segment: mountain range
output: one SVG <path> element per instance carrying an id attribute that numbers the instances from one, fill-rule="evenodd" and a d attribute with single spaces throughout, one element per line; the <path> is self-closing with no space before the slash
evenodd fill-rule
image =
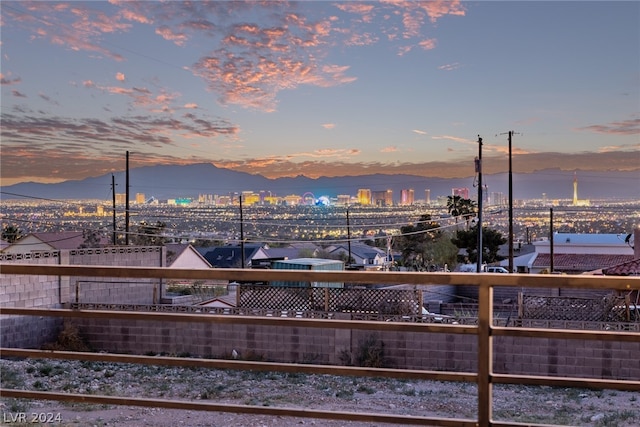
<path id="1" fill-rule="evenodd" d="M 219 168 L 209 163 L 188 165 L 163 165 L 133 168 L 129 172 L 130 194 L 133 199 L 136 193 L 144 193 L 146 198 L 153 197 L 160 200 L 175 198 L 195 198 L 201 194 L 212 194 L 223 195 L 245 191 L 267 191 L 278 196 L 311 193 L 316 197 L 324 196 L 333 197 L 344 194 L 356 195 L 359 189 L 369 189 L 373 191 L 392 190 L 395 203 L 399 201 L 401 190 L 413 188 L 416 200 L 425 199 L 425 190 L 429 188 L 431 200 L 452 194 L 452 188 L 469 188 L 469 197 L 474 199 L 477 194 L 476 177 L 445 179 L 400 174 L 394 175 L 375 174 L 352 176 L 310 178 L 303 176 L 273 179 L 259 175 Z M 613 199 L 640 200 L 640 170 L 599 172 L 589 171 L 563 171 L 556 168 L 528 173 L 513 173 L 512 178 L 514 199 L 541 199 L 544 193 L 548 199 L 572 199 L 574 191 L 574 178 L 578 181 L 578 199 Z M 101 176 L 52 184 L 30 182 L 0 187 L 3 199 L 25 198 L 70 199 L 99 199 L 110 200 L 112 196 L 112 173 Z M 497 192 L 508 193 L 508 173 L 482 176 L 487 193 Z M 116 193 L 125 193 L 126 176 L 123 170 L 113 174 L 116 185 Z"/>

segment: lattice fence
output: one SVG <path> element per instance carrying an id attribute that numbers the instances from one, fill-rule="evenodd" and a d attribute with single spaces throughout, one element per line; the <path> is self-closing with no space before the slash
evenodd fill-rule
<path id="1" fill-rule="evenodd" d="M 599 299 L 578 298 L 570 297 L 561 297 L 521 295 L 520 312 L 520 318 L 527 319 L 561 320 L 578 321 L 622 321 L 625 319 L 618 319 L 620 312 L 619 308 L 625 306 L 625 298 L 612 295 Z"/>
<path id="2" fill-rule="evenodd" d="M 329 288 L 311 287 L 304 288 L 294 287 L 279 287 L 243 285 L 238 287 L 238 308 L 245 308 L 312 311 L 409 315 L 416 315 L 422 313 L 422 292 L 418 290 L 364 289 Z"/>

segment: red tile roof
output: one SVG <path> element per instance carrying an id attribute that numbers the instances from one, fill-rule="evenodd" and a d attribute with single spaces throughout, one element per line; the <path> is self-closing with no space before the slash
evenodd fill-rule
<path id="1" fill-rule="evenodd" d="M 618 255 L 596 254 L 561 254 L 556 253 L 554 256 L 554 271 L 561 271 L 584 272 L 603 269 L 632 261 L 634 255 Z M 533 267 L 540 268 L 546 268 L 550 267 L 550 254 L 546 253 L 539 253 L 533 263 Z"/>
<path id="2" fill-rule="evenodd" d="M 619 264 L 603 269 L 603 274 L 607 275 L 622 276 L 633 276 L 640 275 L 640 257 L 631 261 Z"/>

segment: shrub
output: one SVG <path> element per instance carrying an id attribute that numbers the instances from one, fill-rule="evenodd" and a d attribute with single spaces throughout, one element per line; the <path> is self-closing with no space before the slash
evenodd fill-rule
<path id="1" fill-rule="evenodd" d="M 57 338 L 56 342 L 44 345 L 43 349 L 47 350 L 70 351 L 82 352 L 89 351 L 90 348 L 81 336 L 78 327 L 70 321 L 65 321 L 63 328 Z"/>

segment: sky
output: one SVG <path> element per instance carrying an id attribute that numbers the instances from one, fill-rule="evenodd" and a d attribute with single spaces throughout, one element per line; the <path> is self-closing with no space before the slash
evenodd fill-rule
<path id="1" fill-rule="evenodd" d="M 127 150 L 132 168 L 155 165 L 206 163 L 272 178 L 302 175 L 310 177 L 401 173 L 444 178 L 473 176 L 482 137 L 482 173 L 508 171 L 508 131 L 512 131 L 512 159 L 514 173 L 548 169 L 640 172 L 640 1 L 377 1 L 228 2 L 180 1 L 1 1 L 1 133 L 0 172 L 3 186 L 28 181 L 49 183 L 76 180 L 124 170 Z"/>

